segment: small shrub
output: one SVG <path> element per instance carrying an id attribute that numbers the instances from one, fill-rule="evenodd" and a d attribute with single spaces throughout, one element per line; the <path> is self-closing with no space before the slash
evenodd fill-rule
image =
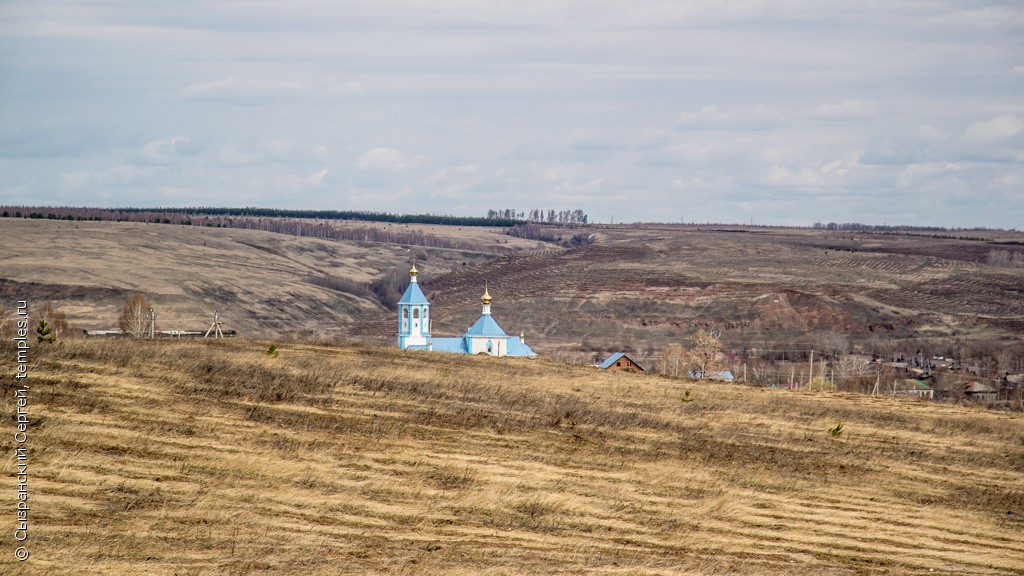
<path id="1" fill-rule="evenodd" d="M 275 358 L 279 356 L 279 352 L 275 344 L 271 344 L 265 352 L 268 357 Z"/>
<path id="2" fill-rule="evenodd" d="M 446 490 L 467 488 L 471 486 L 476 482 L 477 478 L 476 472 L 468 466 L 464 467 L 458 467 L 450 465 L 446 465 L 430 471 L 426 476 L 429 480 L 440 488 Z"/>
<path id="3" fill-rule="evenodd" d="M 532 519 L 539 519 L 560 512 L 563 507 L 562 503 L 549 497 L 536 496 L 519 501 L 511 506 L 513 510 L 526 517 Z"/>
<path id="4" fill-rule="evenodd" d="M 41 343 L 43 342 L 52 343 L 56 342 L 56 336 L 52 334 L 52 328 L 44 319 L 40 319 L 37 327 L 36 328 L 37 340 Z"/>
<path id="5" fill-rule="evenodd" d="M 836 425 L 828 430 L 828 431 L 833 438 L 838 438 L 842 435 L 843 431 L 843 425 L 842 421 L 838 421 Z"/>

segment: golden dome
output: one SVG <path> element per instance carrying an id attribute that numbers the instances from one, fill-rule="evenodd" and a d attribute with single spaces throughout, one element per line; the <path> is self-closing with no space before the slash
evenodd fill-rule
<path id="1" fill-rule="evenodd" d="M 484 305 L 488 305 L 492 303 L 492 299 L 485 284 L 485 291 L 482 297 L 481 296 L 481 301 Z"/>
<path id="2" fill-rule="evenodd" d="M 418 271 L 414 263 L 412 266 L 412 267 L 409 272 L 411 276 L 416 276 L 418 273 Z"/>

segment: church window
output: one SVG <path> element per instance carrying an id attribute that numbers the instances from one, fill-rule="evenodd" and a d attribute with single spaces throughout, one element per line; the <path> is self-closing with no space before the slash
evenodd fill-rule
<path id="1" fill-rule="evenodd" d="M 419 318 L 419 310 L 418 308 L 414 308 L 413 311 L 413 318 L 414 320 Z"/>

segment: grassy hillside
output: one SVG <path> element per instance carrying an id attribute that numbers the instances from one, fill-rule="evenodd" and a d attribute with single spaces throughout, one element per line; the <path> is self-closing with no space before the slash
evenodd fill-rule
<path id="1" fill-rule="evenodd" d="M 213 311 L 220 311 L 227 327 L 253 337 L 278 338 L 282 336 L 394 340 L 395 313 L 367 292 L 366 283 L 386 279 L 403 289 L 410 260 L 419 259 L 422 285 L 433 304 L 434 334 L 448 337 L 461 333 L 479 314 L 479 297 L 486 282 L 492 287 L 495 319 L 514 334 L 524 329 L 531 347 L 543 353 L 564 350 L 602 351 L 663 349 L 700 326 L 721 328 L 731 349 L 819 348 L 817 335 L 839 333 L 856 342 L 927 337 L 946 339 L 1019 338 L 1024 327 L 1024 233 L 975 232 L 968 238 L 778 229 L 706 229 L 667 226 L 587 228 L 597 243 L 571 250 L 506 235 L 502 229 L 351 222 L 334 225 L 418 233 L 480 247 L 478 251 L 308 238 L 260 231 L 137 223 L 52 221 L 0 218 L 0 236 L 13 239 L 1 248 L 0 303 L 10 309 L 18 298 L 38 304 L 51 298 L 74 325 L 95 328 L 114 328 L 126 294 L 138 290 L 150 294 L 163 328 L 206 329 Z"/>
<path id="2" fill-rule="evenodd" d="M 425 271 L 445 271 L 494 259 L 494 253 L 308 238 L 260 231 L 119 222 L 71 222 L 0 218 L 0 237 L 4 238 L 0 276 L 0 303 L 11 309 L 18 298 L 38 304 L 50 299 L 67 314 L 69 322 L 82 328 L 115 328 L 126 296 L 133 291 L 145 292 L 158 310 L 158 322 L 164 329 L 207 329 L 213 311 L 219 311 L 227 327 L 244 334 L 276 337 L 285 334 L 324 337 L 344 336 L 351 321 L 382 311 L 379 304 L 365 288 L 365 284 L 397 268 L 405 271 L 416 257 Z M 499 230 L 472 228 L 358 223 L 362 226 L 420 231 L 430 235 L 442 229 L 446 237 L 478 245 L 482 250 L 531 248 L 539 243 L 507 237 Z"/>
<path id="3" fill-rule="evenodd" d="M 1024 331 L 1024 268 L 999 263 L 989 256 L 997 252 L 1024 253 L 1024 234 L 994 232 L 985 240 L 780 229 L 700 229 L 685 227 L 594 228 L 598 243 L 578 249 L 507 255 L 475 268 L 460 268 L 440 277 L 425 273 L 420 280 L 432 300 L 435 332 L 458 335 L 479 313 L 479 296 L 485 281 L 490 284 L 496 318 L 508 329 L 525 330 L 532 346 L 539 351 L 576 347 L 609 350 L 663 348 L 698 327 L 718 327 L 735 349 L 809 348 L 816 345 L 815 335 L 838 332 L 855 341 L 919 338 L 1018 338 Z M 388 337 L 392 330 L 389 313 L 381 313 L 379 322 L 357 324 L 355 333 Z"/>
<path id="4" fill-rule="evenodd" d="M 326 574 L 1024 574 L 1024 418 L 1014 415 L 869 397 L 785 392 L 603 372 L 537 361 L 451 356 L 361 346 L 285 345 L 275 359 L 264 354 L 268 344 L 240 340 L 215 342 L 70 342 L 34 347 L 31 374 L 31 560 L 15 565 L 8 553 L 0 562 L 3 574 L 179 574 L 183 575 Z M 12 348 L 4 344 L 3 411 L 13 415 Z M 836 439 L 827 431 L 840 420 L 846 431 Z M 3 435 L 4 452 L 13 454 L 12 434 Z M 9 473 L 5 493 L 15 494 Z"/>

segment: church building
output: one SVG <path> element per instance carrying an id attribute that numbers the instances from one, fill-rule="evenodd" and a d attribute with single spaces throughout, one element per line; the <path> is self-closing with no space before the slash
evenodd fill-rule
<path id="1" fill-rule="evenodd" d="M 506 334 L 493 318 L 490 311 L 492 299 L 487 289 L 481 298 L 482 312 L 480 318 L 459 338 L 432 338 L 430 331 L 430 304 L 418 285 L 417 278 L 418 272 L 414 264 L 410 272 L 410 283 L 398 304 L 398 332 L 397 341 L 399 349 L 426 350 L 462 354 L 486 354 L 494 356 L 536 357 L 536 353 L 525 343 L 525 336 L 522 332 L 518 337 Z"/>

